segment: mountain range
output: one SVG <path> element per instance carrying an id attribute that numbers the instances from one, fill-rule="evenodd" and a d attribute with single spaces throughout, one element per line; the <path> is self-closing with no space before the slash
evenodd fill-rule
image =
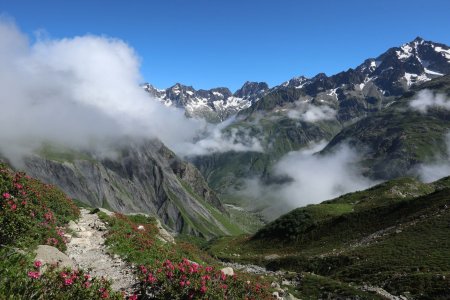
<path id="1" fill-rule="evenodd" d="M 312 78 L 300 77 L 291 79 L 262 93 L 260 98 L 256 98 L 235 115 L 235 120 L 222 131 L 226 133 L 237 132 L 244 137 L 251 136 L 257 138 L 263 149 L 262 151 L 232 151 L 221 153 L 217 152 L 188 158 L 197 166 L 213 189 L 223 197 L 232 199 L 234 191 L 242 188 L 248 178 L 259 178 L 266 181 L 273 179 L 272 172 L 273 165 L 288 152 L 300 150 L 314 143 L 333 140 L 327 149 L 331 149 L 338 139 L 343 143 L 358 138 L 348 131 L 377 118 L 372 124 L 372 128 L 360 128 L 360 132 L 371 133 L 377 143 L 368 144 L 351 142 L 351 146 L 372 147 L 378 148 L 380 143 L 391 143 L 390 138 L 373 128 L 381 129 L 390 124 L 402 124 L 406 117 L 413 114 L 417 119 L 409 119 L 412 124 L 419 124 L 426 119 L 424 114 L 395 113 L 396 117 L 391 114 L 398 107 L 397 102 L 405 104 L 405 99 L 411 99 L 421 89 L 433 88 L 432 82 L 450 73 L 450 48 L 442 44 L 425 40 L 419 37 L 401 46 L 391 48 L 377 57 L 367 59 L 360 65 L 355 68 L 330 76 L 321 73 Z M 441 147 L 437 153 L 435 147 L 424 141 L 421 155 L 415 155 L 413 146 L 408 146 L 408 152 L 396 155 L 398 161 L 394 164 L 380 157 L 376 159 L 378 163 L 371 163 L 366 173 L 374 179 L 383 180 L 394 178 L 436 155 L 446 151 Z M 436 139 L 436 145 L 443 141 L 446 124 L 444 115 L 437 121 L 439 129 L 429 127 L 424 132 L 433 132 L 441 137 Z M 360 152 L 368 149 L 356 149 Z M 402 134 L 400 129 L 397 134 Z M 425 133 L 421 138 L 426 138 Z"/>
<path id="2" fill-rule="evenodd" d="M 265 82 L 247 82 L 233 94 L 228 88 L 222 87 L 215 88 L 208 90 L 196 90 L 191 86 L 186 86 L 178 83 L 171 87 L 164 90 L 156 89 L 150 84 L 144 84 L 143 88 L 166 105 L 185 109 L 187 115 L 191 117 L 200 117 L 214 122 L 221 121 L 242 111 L 241 115 L 246 115 L 256 110 L 269 110 L 286 103 L 302 100 L 321 105 L 325 104 L 338 108 L 338 119 L 344 122 L 371 112 L 376 111 L 388 104 L 413 86 L 450 73 L 450 48 L 446 45 L 418 38 L 401 46 L 392 48 L 375 58 L 369 58 L 355 68 L 330 76 L 320 73 L 310 79 L 303 76 L 293 78 L 281 84 L 271 88 Z"/>

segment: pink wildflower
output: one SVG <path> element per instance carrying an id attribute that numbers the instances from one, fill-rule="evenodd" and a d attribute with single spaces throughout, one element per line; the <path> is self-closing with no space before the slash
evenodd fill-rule
<path id="1" fill-rule="evenodd" d="M 38 260 L 34 261 L 34 264 L 35 268 L 40 268 L 42 266 L 42 262 Z"/>
<path id="2" fill-rule="evenodd" d="M 35 271 L 31 271 L 29 272 L 28 273 L 28 277 L 35 279 L 36 279 L 40 278 L 41 274 L 39 272 Z"/>
<path id="3" fill-rule="evenodd" d="M 207 287 L 203 285 L 200 289 L 200 292 L 204 294 L 206 293 L 207 289 Z"/>

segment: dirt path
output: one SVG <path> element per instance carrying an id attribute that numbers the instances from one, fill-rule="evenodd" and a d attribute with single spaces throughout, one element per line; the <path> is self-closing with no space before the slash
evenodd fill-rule
<path id="1" fill-rule="evenodd" d="M 67 255 L 81 268 L 86 270 L 91 269 L 91 275 L 99 278 L 103 277 L 112 281 L 112 288 L 117 291 L 125 291 L 126 294 L 131 294 L 133 286 L 137 281 L 132 268 L 126 264 L 123 260 L 118 257 L 112 257 L 106 251 L 105 240 L 104 236 L 107 229 L 103 221 L 102 222 L 96 214 L 91 214 L 85 209 L 81 209 L 81 214 L 78 221 L 69 223 L 69 228 L 75 233 L 70 237 L 70 241 L 67 245 Z"/>

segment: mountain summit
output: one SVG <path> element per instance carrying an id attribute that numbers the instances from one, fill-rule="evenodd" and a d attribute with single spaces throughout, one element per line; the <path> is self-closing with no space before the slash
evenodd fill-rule
<path id="1" fill-rule="evenodd" d="M 247 82 L 233 94 L 228 88 L 222 87 L 215 88 L 208 90 L 196 90 L 191 86 L 186 86 L 179 83 L 164 90 L 157 89 L 150 84 L 144 84 L 143 88 L 166 105 L 185 109 L 187 116 L 192 117 L 204 118 L 211 122 L 220 122 L 242 110 L 249 107 L 255 102 L 259 100 L 269 89 L 268 85 L 263 82 Z"/>

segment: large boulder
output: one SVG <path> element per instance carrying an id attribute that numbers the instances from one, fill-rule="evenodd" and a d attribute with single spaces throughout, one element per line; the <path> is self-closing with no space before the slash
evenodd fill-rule
<path id="1" fill-rule="evenodd" d="M 43 265 L 56 265 L 61 268 L 69 267 L 70 268 L 76 268 L 75 263 L 65 254 L 56 248 L 51 246 L 45 245 L 39 245 L 36 251 L 36 255 L 35 259 L 41 261 Z"/>

